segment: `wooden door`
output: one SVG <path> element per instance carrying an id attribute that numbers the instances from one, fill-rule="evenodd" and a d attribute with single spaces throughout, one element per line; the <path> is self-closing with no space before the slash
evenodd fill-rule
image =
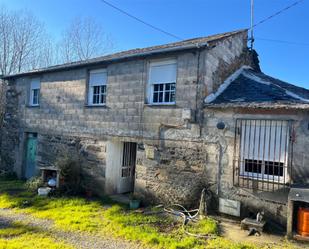
<path id="1" fill-rule="evenodd" d="M 36 171 L 36 160 L 37 142 L 37 138 L 36 134 L 29 134 L 27 138 L 26 145 L 26 151 L 25 170 L 24 175 L 26 179 L 30 178 L 35 175 Z"/>

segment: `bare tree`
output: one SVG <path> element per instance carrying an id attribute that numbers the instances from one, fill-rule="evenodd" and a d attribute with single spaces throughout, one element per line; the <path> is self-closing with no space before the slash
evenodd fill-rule
<path id="1" fill-rule="evenodd" d="M 14 34 L 12 31 L 14 27 L 14 19 L 7 11 L 7 10 L 3 8 L 4 7 L 0 8 L 0 75 L 5 75 L 10 73 L 13 71 L 16 64 L 17 59 L 17 55 L 16 46 L 14 39 Z"/>
<path id="2" fill-rule="evenodd" d="M 40 55 L 45 33 L 43 25 L 32 15 L 30 13 L 23 11 L 12 12 L 3 7 L 0 7 L 0 74 L 5 75 L 25 71 L 33 68 L 33 64 L 31 58 L 38 58 Z"/>
<path id="3" fill-rule="evenodd" d="M 7 75 L 32 69 L 43 66 L 47 66 L 51 64 L 51 49 L 50 51 L 51 42 L 44 38 L 46 37 L 43 25 L 32 15 L 30 13 L 23 11 L 14 12 L 0 6 L 0 148 L 2 139 L 1 138 L 3 129 L 2 129 L 5 112 L 6 104 L 5 102 L 6 86 L 5 82 L 1 79 L 1 75 Z M 1 164 L 1 157 L 0 162 Z"/>
<path id="4" fill-rule="evenodd" d="M 28 66 L 30 70 L 38 69 L 39 68 L 43 68 L 56 64 L 57 60 L 57 48 L 54 43 L 52 39 L 47 35 L 49 34 L 45 34 L 39 39 L 38 43 L 41 44 L 35 49 L 31 50 L 26 63 Z"/>
<path id="5" fill-rule="evenodd" d="M 89 17 L 85 18 L 78 18 L 80 17 L 74 19 L 68 27 L 64 30 L 63 35 L 61 41 L 59 45 L 60 49 L 60 53 L 62 56 L 62 62 L 69 62 L 81 60 L 86 60 L 98 56 L 102 55 L 109 51 L 113 49 L 113 43 L 108 35 L 104 31 L 103 27 L 94 19 Z"/>

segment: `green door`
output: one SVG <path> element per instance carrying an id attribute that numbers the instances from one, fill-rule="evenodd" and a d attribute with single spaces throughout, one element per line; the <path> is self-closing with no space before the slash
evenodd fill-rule
<path id="1" fill-rule="evenodd" d="M 25 178 L 27 178 L 27 179 L 35 175 L 36 167 L 36 162 L 35 157 L 36 159 L 37 140 L 37 136 L 34 134 L 29 134 L 27 139 L 26 146 L 26 157 Z"/>

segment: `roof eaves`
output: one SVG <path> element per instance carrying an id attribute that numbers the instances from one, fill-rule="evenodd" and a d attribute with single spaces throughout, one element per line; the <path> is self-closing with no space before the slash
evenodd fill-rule
<path id="1" fill-rule="evenodd" d="M 178 43 L 181 45 L 166 44 L 168 47 L 162 47 L 164 45 L 145 48 L 146 51 L 141 52 L 137 52 L 130 54 L 130 51 L 139 50 L 144 50 L 142 49 L 135 49 L 121 52 L 91 59 L 84 61 L 79 61 L 67 64 L 58 65 L 27 72 L 3 76 L 3 79 L 10 79 L 30 75 L 34 75 L 38 74 L 64 70 L 73 69 L 81 67 L 94 65 L 102 63 L 109 63 L 122 60 L 136 58 L 141 57 L 163 53 L 169 52 L 173 52 L 192 49 L 197 49 L 209 46 L 209 42 L 214 42 L 243 32 L 247 32 L 247 29 L 242 29 L 240 30 L 214 35 L 212 40 L 212 36 L 202 38 L 186 40 Z M 189 44 L 182 45 L 180 44 L 186 42 L 191 41 L 197 40 L 196 44 L 193 42 Z M 199 42 L 198 39 L 206 41 Z M 119 56 L 116 55 L 119 54 Z"/>
<path id="2" fill-rule="evenodd" d="M 69 69 L 73 69 L 81 67 L 94 65 L 102 63 L 109 63 L 122 60 L 136 58 L 141 57 L 158 54 L 170 52 L 173 52 L 185 50 L 196 49 L 209 46 L 208 45 L 208 42 L 197 44 L 192 44 L 185 46 L 177 47 L 165 48 L 134 54 L 121 56 L 113 58 L 107 59 L 96 60 L 80 61 L 75 63 L 71 63 L 68 65 L 64 65 L 54 66 L 50 68 L 45 68 L 33 71 L 3 76 L 3 79 L 7 79 L 25 76 L 28 75 L 33 75 L 43 73 L 66 70 Z"/>
<path id="3" fill-rule="evenodd" d="M 309 104 L 305 103 L 301 103 L 289 102 L 284 103 L 264 102 L 247 102 L 243 103 L 232 103 L 208 104 L 204 104 L 204 108 L 217 109 L 239 108 L 243 108 L 262 109 L 294 109 L 305 110 L 309 110 Z"/>

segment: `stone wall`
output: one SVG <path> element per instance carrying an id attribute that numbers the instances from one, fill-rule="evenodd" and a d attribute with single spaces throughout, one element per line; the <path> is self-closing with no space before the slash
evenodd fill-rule
<path id="1" fill-rule="evenodd" d="M 16 87 L 16 82 L 12 81 L 10 86 L 7 88 L 6 95 L 6 100 L 5 113 L 3 123 L 3 127 L 1 131 L 1 169 L 4 171 L 10 171 L 10 172 L 14 171 L 18 172 L 22 170 L 18 167 L 20 164 L 20 156 L 18 156 L 20 149 L 23 145 L 23 144 L 21 139 L 22 135 L 20 131 L 21 122 L 19 114 L 20 114 L 18 103 L 19 101 L 19 93 L 15 91 Z"/>
<path id="2" fill-rule="evenodd" d="M 137 172 L 135 186 L 135 191 L 144 194 L 148 202 L 165 203 L 181 203 L 185 205 L 193 205 L 197 202 L 203 188 L 208 186 L 211 174 L 210 175 L 211 169 L 208 169 L 206 165 L 207 157 L 205 151 L 205 147 L 200 141 L 192 142 L 187 142 L 172 142 L 162 146 L 156 146 L 146 145 L 146 153 L 139 152 L 138 156 L 136 172 Z M 150 155 L 154 153 L 154 157 Z"/>
<path id="3" fill-rule="evenodd" d="M 107 101 L 105 107 L 91 107 L 86 105 L 88 71 L 93 68 L 86 67 L 78 69 L 39 74 L 41 80 L 40 107 L 28 107 L 31 76 L 21 77 L 11 80 L 7 96 L 9 103 L 7 108 L 6 127 L 7 134 L 2 143 L 7 143 L 3 148 L 2 155 L 7 158 L 3 167 L 13 168 L 22 176 L 24 137 L 25 132 L 35 132 L 42 136 L 73 137 L 80 139 L 95 138 L 99 140 L 119 138 L 137 141 L 158 139 L 162 124 L 178 126 L 185 124 L 182 116 L 184 109 L 193 111 L 192 122 L 203 120 L 201 115 L 196 118 L 194 114 L 201 111 L 204 96 L 201 91 L 204 86 L 213 84 L 213 78 L 204 76 L 210 69 L 220 65 L 213 62 L 218 59 L 226 60 L 225 71 L 234 70 L 234 65 L 229 70 L 229 65 L 233 65 L 233 60 L 239 57 L 246 48 L 245 32 L 230 36 L 227 43 L 224 39 L 213 43 L 209 48 L 190 51 L 183 51 L 175 53 L 132 60 L 102 65 L 107 71 L 108 76 L 107 85 Z M 147 104 L 146 97 L 148 63 L 152 59 L 177 58 L 177 68 L 176 105 L 170 106 L 154 106 Z M 193 136 L 190 129 L 185 129 L 188 136 Z M 207 53 L 213 56 L 207 57 Z"/>
<path id="4" fill-rule="evenodd" d="M 84 138 L 70 136 L 52 135 L 46 135 L 38 134 L 37 163 L 37 168 L 52 167 L 57 167 L 60 159 L 69 158 L 79 163 L 82 169 L 82 173 L 89 179 L 91 179 L 91 184 L 95 193 L 99 195 L 104 194 L 106 157 L 106 140 L 102 139 L 98 139 L 93 137 Z"/>
<path id="5" fill-rule="evenodd" d="M 216 90 L 226 77 L 243 65 L 252 65 L 252 58 L 246 47 L 246 32 L 219 41 L 210 43 L 208 48 L 170 54 L 165 56 L 155 56 L 104 65 L 108 72 L 107 91 L 107 102 L 105 107 L 91 107 L 86 105 L 88 70 L 93 69 L 87 67 L 78 69 L 41 74 L 41 98 L 39 107 L 28 107 L 30 77 L 21 77 L 9 82 L 4 133 L 1 152 L 2 168 L 14 170 L 19 176 L 23 176 L 23 166 L 25 135 L 28 131 L 38 133 L 37 167 L 51 167 L 64 152 L 81 159 L 83 168 L 92 176 L 98 194 L 104 194 L 106 159 L 106 146 L 108 141 L 129 141 L 138 143 L 135 190 L 144 196 L 148 202 L 180 203 L 189 206 L 197 207 L 202 188 L 208 187 L 215 196 L 242 201 L 242 215 L 264 209 L 269 217 L 273 217 L 283 224 L 286 216 L 286 193 L 259 192 L 237 188 L 233 185 L 233 155 L 235 120 L 239 117 L 295 119 L 296 141 L 294 145 L 293 168 L 295 182 L 301 182 L 309 173 L 307 167 L 308 157 L 306 150 L 308 146 L 308 114 L 301 112 L 248 111 L 227 109 L 225 110 L 203 109 L 204 97 Z M 147 86 L 147 70 L 149 61 L 162 58 L 176 58 L 178 66 L 176 90 L 176 106 L 154 106 L 147 104 L 146 90 Z M 217 129 L 216 124 L 223 120 L 227 128 L 222 131 Z M 189 111 L 193 114 L 190 120 L 184 120 L 183 115 Z"/>
<path id="6" fill-rule="evenodd" d="M 307 164 L 309 158 L 305 152 L 309 145 L 308 134 L 308 129 L 309 117 L 308 112 L 303 111 L 275 110 L 250 110 L 224 109 L 226 110 L 205 109 L 205 128 L 202 135 L 208 140 L 207 137 L 217 137 L 222 150 L 222 154 L 219 150 L 212 156 L 222 158 L 216 166 L 220 173 L 217 184 L 217 188 L 219 193 L 218 197 L 241 201 L 242 208 L 241 213 L 243 217 L 251 213 L 255 214 L 259 211 L 263 210 L 268 218 L 283 225 L 286 225 L 287 209 L 287 199 L 288 189 L 280 189 L 273 191 L 264 191 L 235 187 L 233 183 L 233 166 L 234 144 L 236 118 L 243 118 L 268 119 L 294 120 L 293 125 L 295 130 L 296 138 L 293 144 L 292 183 L 308 182 L 308 176 L 309 174 Z M 224 122 L 227 127 L 223 130 L 218 130 L 216 126 L 217 122 Z"/>
<path id="7" fill-rule="evenodd" d="M 28 107 L 30 81 L 32 77 L 21 77 L 11 81 L 7 95 L 8 99 L 6 122 L 6 137 L 3 141 L 2 157 L 6 157 L 6 168 L 12 167 L 21 177 L 23 165 L 25 132 L 38 132 L 38 146 L 37 163 L 38 167 L 51 167 L 64 151 L 82 158 L 83 165 L 100 185 L 99 190 L 103 190 L 106 162 L 106 142 L 112 140 L 137 142 L 146 148 L 138 150 L 135 190 L 146 194 L 151 201 L 177 202 L 195 206 L 203 187 L 210 186 L 215 194 L 218 190 L 216 185 L 217 179 L 217 164 L 226 159 L 219 156 L 226 140 L 217 134 L 203 134 L 202 126 L 208 125 L 208 116 L 204 122 L 203 101 L 205 96 L 218 88 L 219 83 L 236 69 L 245 64 L 249 65 L 246 35 L 244 32 L 210 44 L 208 48 L 170 54 L 165 56 L 156 56 L 102 65 L 108 71 L 106 107 L 91 107 L 86 105 L 88 70 L 93 69 L 88 67 L 78 69 L 40 74 L 41 84 L 40 107 Z M 149 61 L 164 58 L 177 58 L 176 106 L 153 106 L 146 103 L 147 74 Z M 191 120 L 184 120 L 183 113 L 190 110 L 192 114 Z"/>

